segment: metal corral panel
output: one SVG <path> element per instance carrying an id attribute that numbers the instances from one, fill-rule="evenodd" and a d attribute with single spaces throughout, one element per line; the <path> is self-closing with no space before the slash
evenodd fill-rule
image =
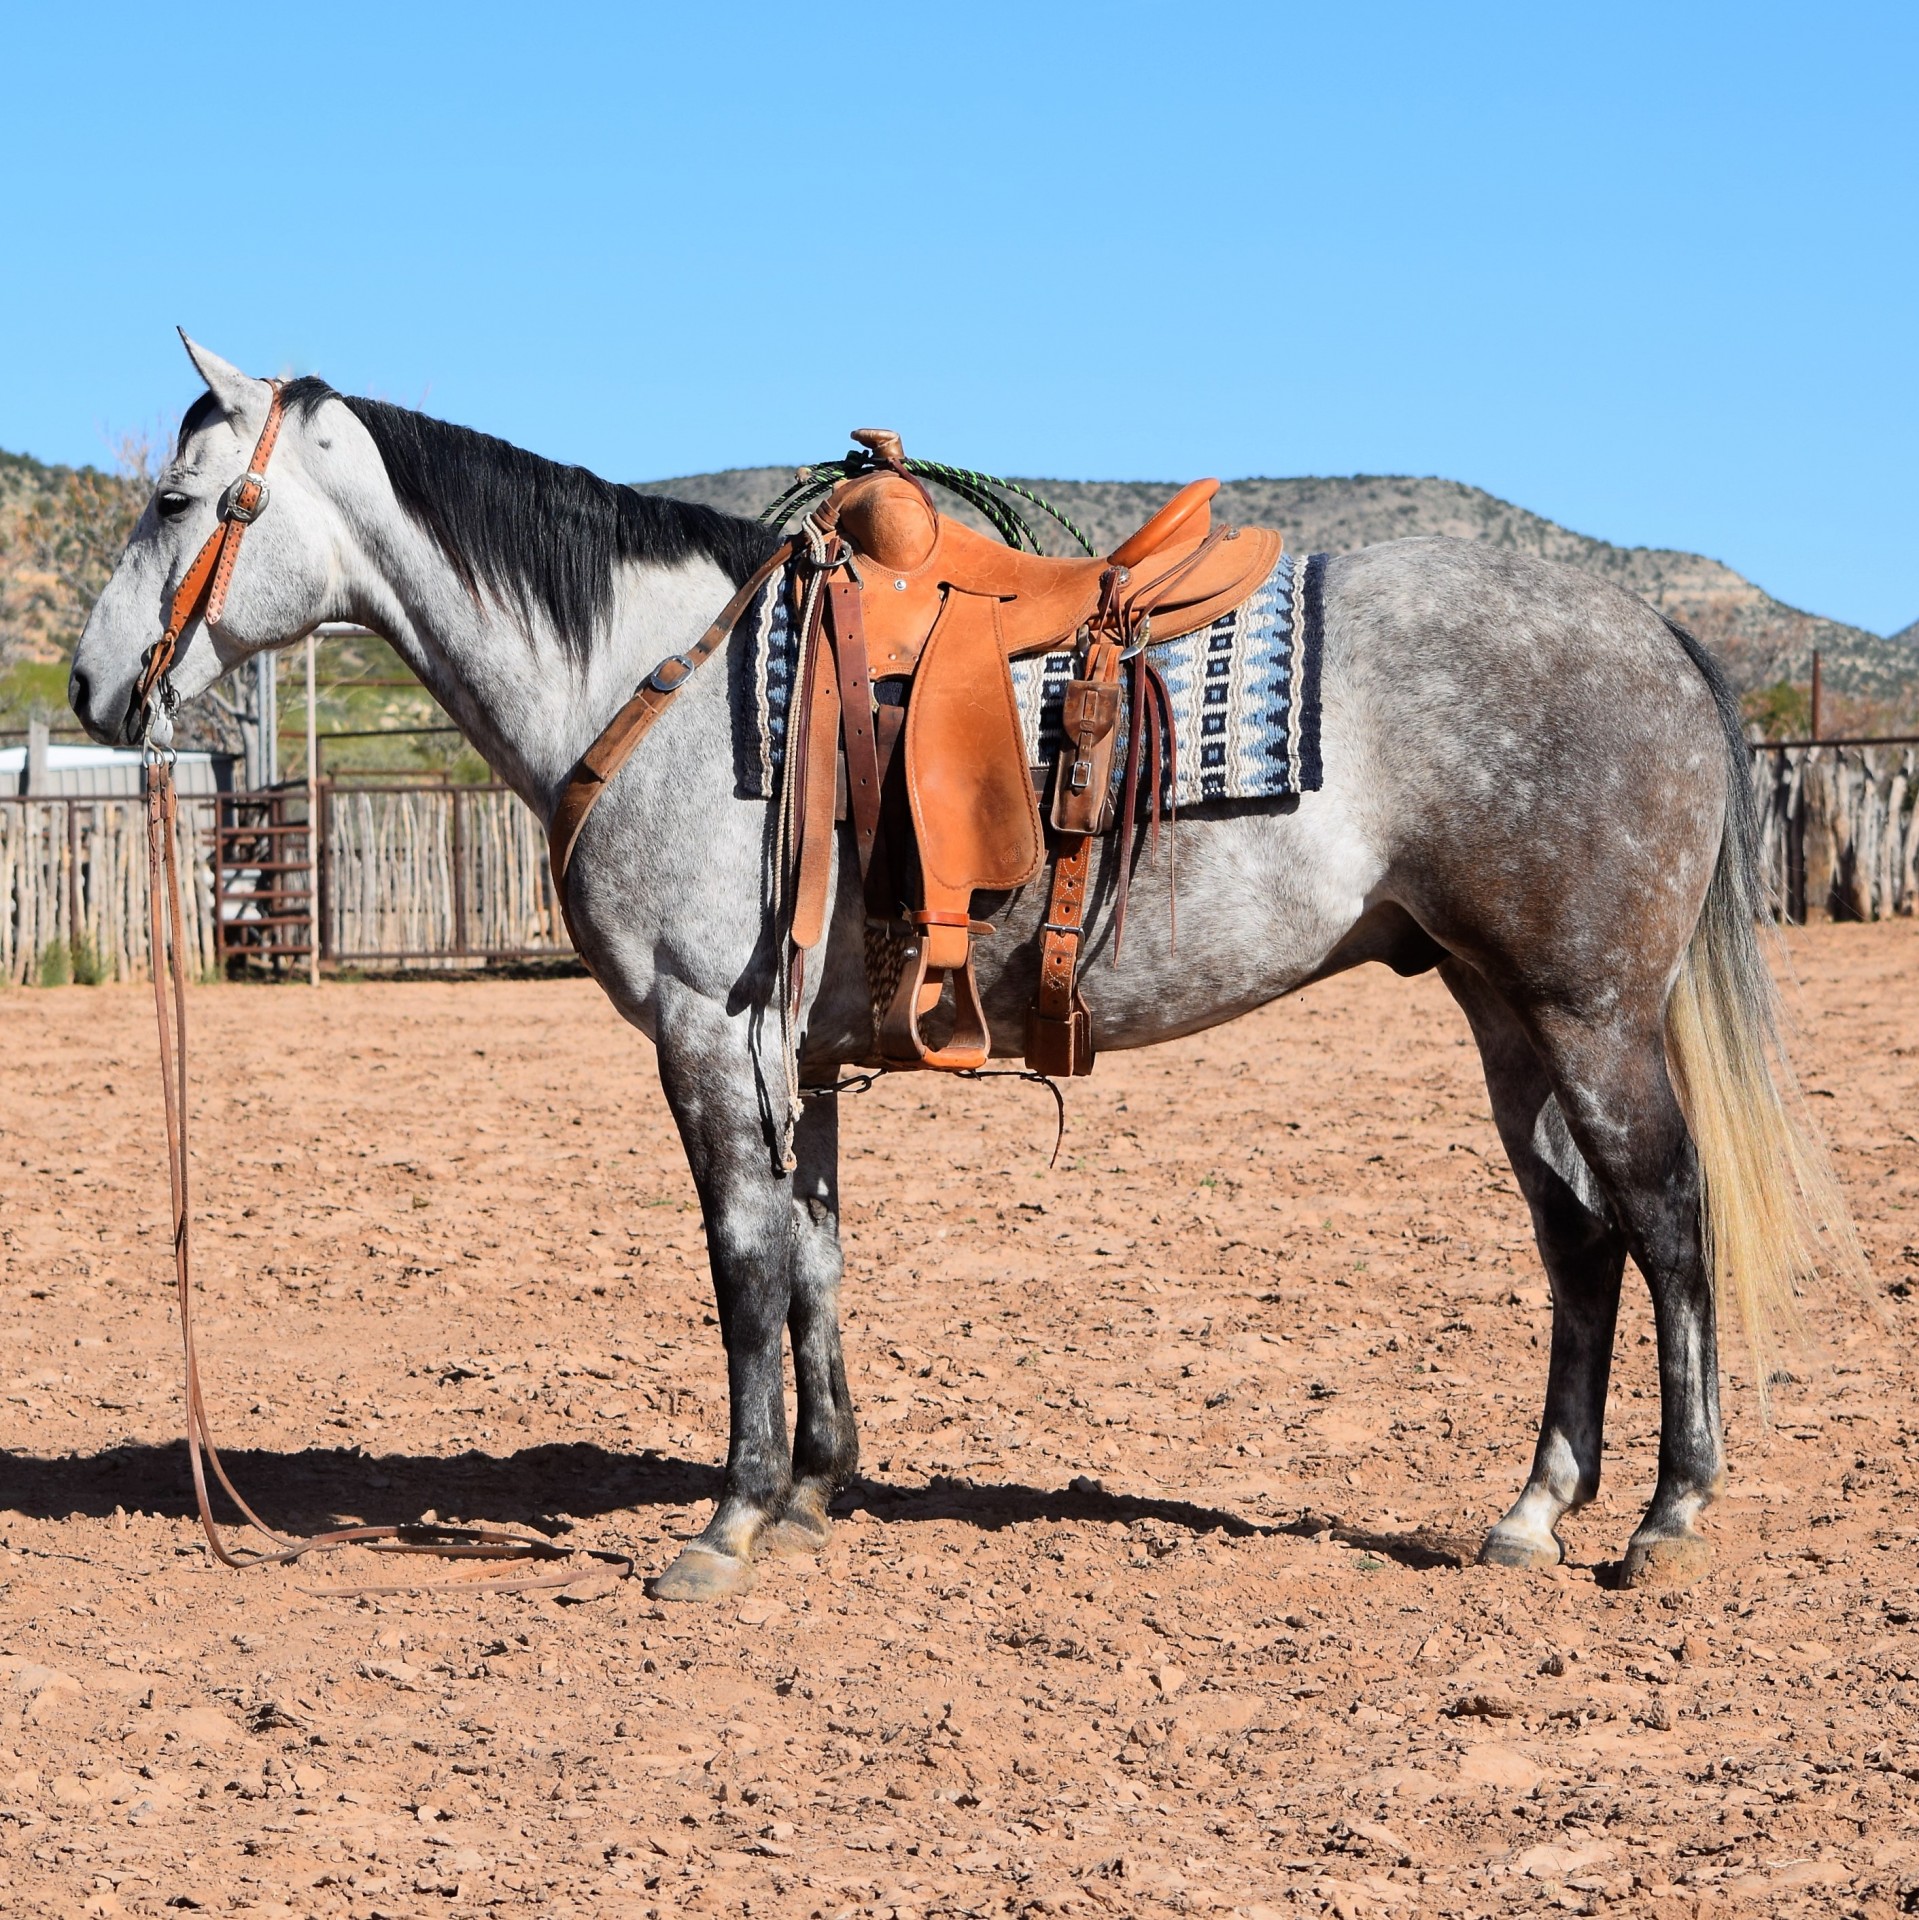
<path id="1" fill-rule="evenodd" d="M 55 744 L 46 748 L 46 765 L 37 778 L 30 769 L 29 749 L 25 746 L 0 748 L 0 794 L 30 794 L 34 797 L 138 797 L 142 791 L 141 754 L 137 749 Z M 233 755 L 183 751 L 177 758 L 174 771 L 176 789 L 183 794 L 213 794 L 232 790 Z"/>

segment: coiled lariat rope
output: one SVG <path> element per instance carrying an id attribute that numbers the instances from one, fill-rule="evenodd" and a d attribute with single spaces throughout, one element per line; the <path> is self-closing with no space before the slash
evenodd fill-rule
<path id="1" fill-rule="evenodd" d="M 946 463 L 906 457 L 902 462 L 905 472 L 940 485 L 977 510 L 1009 546 L 1038 554 L 1044 552 L 1032 525 L 1005 496 L 1010 495 L 1037 508 L 1057 522 L 1089 557 L 1097 554 L 1092 542 L 1064 512 L 1020 483 Z M 862 448 L 838 459 L 799 469 L 794 482 L 758 516 L 761 521 L 780 528 L 846 479 L 880 469 L 884 464 Z"/>

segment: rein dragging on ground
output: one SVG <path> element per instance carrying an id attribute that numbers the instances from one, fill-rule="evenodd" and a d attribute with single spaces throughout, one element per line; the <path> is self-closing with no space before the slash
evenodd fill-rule
<path id="1" fill-rule="evenodd" d="M 309 1535 L 287 1535 L 267 1525 L 234 1486 L 213 1440 L 205 1409 L 194 1326 L 188 1158 L 188 1057 L 182 898 L 177 846 L 177 802 L 169 756 L 150 747 L 145 765 L 152 970 L 161 1059 L 177 1298 L 183 1347 L 187 1445 L 200 1524 L 214 1558 L 233 1569 L 292 1563 L 311 1553 L 359 1545 L 381 1554 L 424 1555 L 447 1560 L 574 1563 L 537 1574 L 369 1584 L 305 1590 L 322 1595 L 354 1597 L 438 1590 L 505 1592 L 563 1589 L 588 1578 L 633 1578 L 636 1563 L 626 1554 L 601 1549 L 564 1547 L 542 1536 L 506 1529 L 429 1524 L 361 1525 Z M 207 1466 L 215 1477 L 263 1546 L 228 1544 L 213 1513 Z"/>

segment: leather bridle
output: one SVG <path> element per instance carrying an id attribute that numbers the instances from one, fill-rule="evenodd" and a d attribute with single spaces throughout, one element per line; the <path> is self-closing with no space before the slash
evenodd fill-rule
<path id="1" fill-rule="evenodd" d="M 266 509 L 271 496 L 264 474 L 276 442 L 284 414 L 282 381 L 271 380 L 271 397 L 266 418 L 245 472 L 225 489 L 218 506 L 218 524 L 204 542 L 172 597 L 163 634 L 147 653 L 129 712 L 129 726 L 145 727 L 152 699 L 175 660 L 182 635 L 198 616 L 211 625 L 221 618 L 244 534 Z"/>

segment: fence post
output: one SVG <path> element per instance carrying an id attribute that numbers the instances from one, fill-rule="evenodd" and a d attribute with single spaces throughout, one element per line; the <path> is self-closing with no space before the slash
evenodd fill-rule
<path id="1" fill-rule="evenodd" d="M 1781 756 L 1787 776 L 1787 807 L 1785 820 L 1787 865 L 1786 918 L 1790 925 L 1804 926 L 1807 918 L 1807 879 L 1805 834 L 1806 812 L 1806 786 L 1803 761 L 1798 769 L 1792 768 L 1790 750 L 1781 748 Z"/>
<path id="2" fill-rule="evenodd" d="M 452 948 L 455 955 L 464 956 L 468 951 L 466 900 L 465 820 L 461 802 L 461 788 L 449 784 L 448 790 L 451 806 L 451 874 Z"/>
<path id="3" fill-rule="evenodd" d="M 310 883 L 315 889 L 317 918 L 315 939 L 316 951 L 330 959 L 331 847 L 330 825 L 332 794 L 330 782 L 316 782 L 317 823 L 312 830 L 317 833 L 317 848 L 313 873 Z"/>
<path id="4" fill-rule="evenodd" d="M 79 864 L 79 841 L 76 799 L 68 795 L 66 802 L 68 946 L 70 965 L 76 964 L 81 930 Z"/>
<path id="5" fill-rule="evenodd" d="M 310 631 L 305 646 L 306 762 L 309 922 L 309 984 L 316 987 L 320 984 L 319 850 L 317 845 L 319 756 L 316 702 L 316 637 Z"/>

